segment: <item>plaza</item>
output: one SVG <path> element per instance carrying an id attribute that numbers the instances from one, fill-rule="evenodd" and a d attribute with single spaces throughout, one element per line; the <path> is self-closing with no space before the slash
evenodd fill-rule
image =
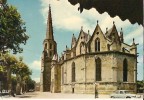
<path id="1" fill-rule="evenodd" d="M 26 100 L 31 99 L 90 99 L 88 100 L 92 99 L 102 99 L 100 100 L 109 99 L 113 99 L 109 97 L 111 96 L 104 94 L 106 95 L 102 94 L 98 95 L 98 98 L 95 98 L 95 95 L 93 94 L 78 94 L 64 93 L 57 93 L 43 92 L 35 91 L 37 92 L 28 92 L 24 94 L 20 95 L 16 95 L 15 97 L 9 96 L 10 95 L 2 96 L 1 95 L 0 100 L 3 99 L 1 100 L 11 99 L 15 99 L 13 100 L 18 99 L 28 99 Z M 136 99 L 139 100 L 143 100 L 143 96 L 141 95 L 144 95 L 144 94 L 140 94 L 141 96 L 141 98 Z"/>
<path id="2" fill-rule="evenodd" d="M 21 98 L 26 99 L 95 99 L 95 95 L 93 94 L 77 94 L 63 93 L 57 93 L 43 92 L 30 92 L 20 95 L 16 95 L 15 97 L 9 96 L 10 95 L 0 97 L 0 98 L 7 99 L 17 99 Z M 109 98 L 109 95 L 99 95 L 99 98 Z"/>

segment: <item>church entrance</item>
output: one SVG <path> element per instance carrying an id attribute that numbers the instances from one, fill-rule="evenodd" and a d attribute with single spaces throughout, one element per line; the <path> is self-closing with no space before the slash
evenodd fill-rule
<path id="1" fill-rule="evenodd" d="M 74 93 L 74 88 L 72 88 L 72 93 Z"/>

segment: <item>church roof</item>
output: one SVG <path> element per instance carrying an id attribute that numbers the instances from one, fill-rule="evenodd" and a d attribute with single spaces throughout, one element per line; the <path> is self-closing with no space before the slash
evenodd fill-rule
<path id="1" fill-rule="evenodd" d="M 108 40 L 112 40 L 112 37 L 113 35 L 116 41 L 120 41 L 120 37 L 119 36 L 115 25 L 113 21 L 113 25 L 112 28 L 109 29 L 105 34 L 106 39 Z"/>

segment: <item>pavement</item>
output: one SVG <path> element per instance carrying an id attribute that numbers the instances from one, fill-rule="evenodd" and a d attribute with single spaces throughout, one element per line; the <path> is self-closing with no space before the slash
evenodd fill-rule
<path id="1" fill-rule="evenodd" d="M 8 99 L 21 99 L 19 98 L 24 99 L 28 99 L 26 100 L 31 99 L 90 99 L 88 100 L 92 99 L 95 99 L 95 95 L 93 94 L 77 94 L 63 93 L 57 93 L 43 92 L 28 92 L 26 93 L 21 95 L 17 95 L 14 97 L 8 95 L 4 96 L 2 96 L 1 95 L 0 100 L 3 99 L 1 100 Z M 109 100 L 112 98 L 109 98 L 109 95 L 99 95 L 98 97 L 103 100 L 105 99 L 109 99 Z M 142 98 L 139 100 L 144 100 Z"/>

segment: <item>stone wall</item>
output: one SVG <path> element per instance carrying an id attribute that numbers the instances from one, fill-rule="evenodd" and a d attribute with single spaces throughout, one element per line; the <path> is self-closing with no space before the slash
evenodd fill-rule
<path id="1" fill-rule="evenodd" d="M 135 76 L 134 75 L 135 64 L 136 60 L 134 55 L 124 54 L 126 53 L 114 52 L 104 52 L 102 53 L 92 53 L 84 55 L 81 55 L 65 61 L 64 62 L 64 63 L 60 66 L 64 68 L 64 73 L 60 73 L 62 74 L 60 75 L 64 74 L 64 82 L 61 82 L 61 91 L 64 93 L 94 93 L 95 87 L 95 83 L 99 84 L 98 85 L 98 87 L 99 93 L 103 93 L 105 94 L 110 93 L 120 88 L 123 89 L 134 90 L 135 86 L 134 79 Z M 95 63 L 95 59 L 96 59 L 99 58 L 101 59 L 101 73 L 102 81 L 99 81 L 95 82 L 95 67 L 96 67 Z M 123 60 L 126 59 L 127 59 L 128 65 L 128 80 L 127 82 L 123 82 Z M 74 82 L 72 82 L 72 65 L 73 61 L 75 63 L 76 77 L 76 81 Z M 122 85 L 119 85 L 120 84 Z"/>

